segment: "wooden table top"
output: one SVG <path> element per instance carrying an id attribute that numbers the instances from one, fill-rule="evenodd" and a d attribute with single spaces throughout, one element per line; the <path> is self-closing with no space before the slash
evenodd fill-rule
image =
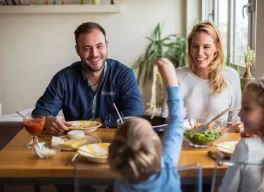
<path id="1" fill-rule="evenodd" d="M 78 164 L 74 166 L 71 160 L 75 152 L 63 151 L 58 152 L 55 157 L 47 159 L 39 159 L 33 154 L 32 149 L 26 147 L 25 145 L 31 140 L 32 136 L 27 133 L 25 129 L 22 129 L 9 143 L 4 149 L 0 151 L 0 178 L 46 178 L 70 178 L 74 177 Z M 215 161 L 206 154 L 210 148 L 193 148 L 188 146 L 187 142 L 184 142 L 179 161 L 179 166 L 182 166 L 194 164 L 199 164 L 203 167 L 203 176 L 212 176 L 212 173 L 216 166 Z M 110 170 L 108 164 L 101 164 L 91 163 L 84 159 L 80 158 L 77 162 L 85 165 L 86 170 L 89 170 L 89 177 L 100 179 L 114 179 L 117 175 Z M 114 134 L 115 129 L 111 129 L 99 128 L 94 134 L 100 137 L 103 142 L 110 142 Z M 240 140 L 240 134 L 236 133 L 224 133 L 223 136 L 216 142 L 235 140 Z M 223 175 L 226 169 L 225 165 L 217 168 L 219 175 Z"/>

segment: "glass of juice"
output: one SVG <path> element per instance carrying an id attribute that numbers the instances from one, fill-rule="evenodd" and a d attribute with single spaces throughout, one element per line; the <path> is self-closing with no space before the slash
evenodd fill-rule
<path id="1" fill-rule="evenodd" d="M 45 125 L 45 117 L 43 116 L 35 118 L 32 117 L 28 118 L 24 118 L 23 121 L 23 125 L 24 125 L 26 129 L 31 135 L 36 136 L 42 133 L 43 130 Z"/>

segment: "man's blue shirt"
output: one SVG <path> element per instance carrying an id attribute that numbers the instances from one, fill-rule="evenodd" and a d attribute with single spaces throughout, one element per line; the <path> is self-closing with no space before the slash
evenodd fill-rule
<path id="1" fill-rule="evenodd" d="M 132 70 L 128 67 L 115 60 L 107 59 L 105 69 L 104 76 L 97 90 L 93 91 L 84 77 L 82 73 L 82 62 L 76 62 L 60 71 L 54 76 L 43 95 L 36 103 L 36 108 L 32 111 L 32 116 L 49 115 L 56 116 L 61 109 L 62 109 L 66 121 L 75 120 L 85 120 L 97 118 L 100 118 L 106 127 L 116 127 L 116 121 L 118 117 L 113 105 L 114 102 L 120 111 L 120 112 L 123 117 L 128 116 L 139 116 L 143 115 L 143 105 L 142 100 L 135 76 Z"/>

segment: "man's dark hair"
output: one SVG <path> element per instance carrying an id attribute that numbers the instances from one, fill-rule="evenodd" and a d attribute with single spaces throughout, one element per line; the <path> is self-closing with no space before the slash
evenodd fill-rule
<path id="1" fill-rule="evenodd" d="M 105 31 L 103 27 L 97 23 L 91 22 L 85 22 L 87 23 L 83 23 L 75 30 L 74 35 L 75 33 L 75 40 L 77 45 L 77 41 L 80 35 L 82 34 L 89 33 L 96 29 L 102 32 L 105 37 L 106 37 Z"/>

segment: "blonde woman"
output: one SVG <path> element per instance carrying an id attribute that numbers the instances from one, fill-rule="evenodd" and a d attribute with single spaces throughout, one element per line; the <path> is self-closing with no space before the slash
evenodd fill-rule
<path id="1" fill-rule="evenodd" d="M 210 21 L 203 21 L 194 26 L 188 37 L 188 66 L 176 69 L 177 74 L 184 101 L 184 104 L 188 114 L 192 118 L 209 120 L 228 107 L 230 108 L 229 114 L 225 114 L 222 119 L 232 121 L 237 120 L 237 114 L 240 109 L 241 97 L 240 79 L 238 73 L 233 69 L 224 65 L 224 54 L 220 35 L 218 30 Z M 170 61 L 164 58 L 168 63 Z M 234 112 L 237 112 L 234 117 Z"/>

